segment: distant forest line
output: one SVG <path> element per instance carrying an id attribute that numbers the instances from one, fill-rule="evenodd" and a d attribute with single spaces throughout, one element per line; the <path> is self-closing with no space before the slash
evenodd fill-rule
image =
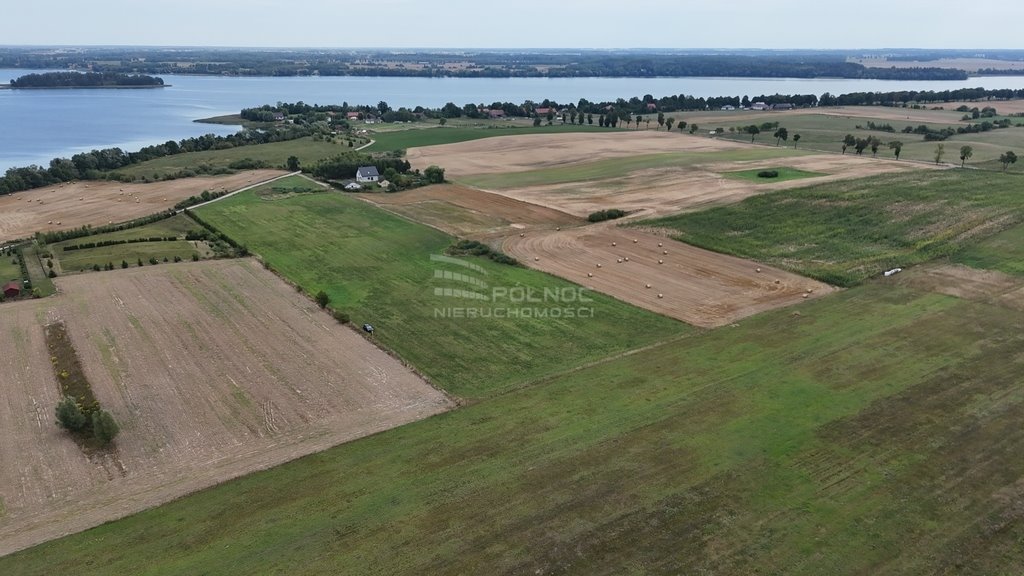
<path id="1" fill-rule="evenodd" d="M 188 48 L 56 48 L 2 47 L 0 51 L 0 68 L 56 69 L 139 74 L 202 74 L 248 76 L 401 76 L 424 77 L 715 77 L 824 78 L 911 80 L 962 80 L 968 78 L 967 71 L 941 67 L 866 67 L 846 59 L 871 55 L 871 51 L 749 51 L 700 53 L 657 51 L 422 51 Z M 892 60 L 918 59 L 922 61 L 964 56 L 957 51 L 912 51 L 883 55 Z M 992 60 L 1024 60 L 1024 51 L 996 51 L 986 55 Z M 1015 74 L 1021 71 L 990 69 L 983 71 L 988 74 Z"/>

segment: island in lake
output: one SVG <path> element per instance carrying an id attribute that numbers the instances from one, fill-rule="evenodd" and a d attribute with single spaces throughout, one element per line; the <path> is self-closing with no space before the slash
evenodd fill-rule
<path id="1" fill-rule="evenodd" d="M 158 88 L 166 86 L 162 78 L 146 75 L 109 72 L 51 72 L 40 74 L 36 73 L 28 74 L 12 80 L 10 84 L 2 87 L 14 89 L 47 89 L 70 88 Z"/>

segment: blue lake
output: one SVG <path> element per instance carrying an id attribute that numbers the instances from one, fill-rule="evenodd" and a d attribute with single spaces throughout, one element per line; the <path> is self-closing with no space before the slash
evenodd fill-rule
<path id="1" fill-rule="evenodd" d="M 208 133 L 225 134 L 235 131 L 233 127 L 194 123 L 199 118 L 238 112 L 242 108 L 270 103 L 303 101 L 318 104 L 375 104 L 383 99 L 393 107 L 419 105 L 437 108 L 450 101 L 459 104 L 552 99 L 561 103 L 575 102 L 582 98 L 598 101 L 651 94 L 656 97 L 682 93 L 697 97 L 775 94 L 836 94 L 865 91 L 940 90 L 969 87 L 1024 89 L 1024 76 L 972 78 L 964 81 L 897 81 L 830 79 L 682 78 L 594 78 L 572 79 L 513 78 L 303 77 L 265 77 L 251 78 L 161 75 L 170 86 L 162 89 L 106 90 L 0 90 L 0 169 L 31 164 L 47 165 L 52 157 L 69 156 L 79 151 L 116 146 L 130 151 L 151 144 Z M 0 69 L 0 83 L 33 71 Z"/>

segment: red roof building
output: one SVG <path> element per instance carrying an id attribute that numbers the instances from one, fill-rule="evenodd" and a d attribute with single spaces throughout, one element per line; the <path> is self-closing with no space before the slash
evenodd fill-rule
<path id="1" fill-rule="evenodd" d="M 5 283 L 2 288 L 4 297 L 11 298 L 19 296 L 21 292 L 21 284 L 17 281 L 12 280 L 12 281 Z"/>

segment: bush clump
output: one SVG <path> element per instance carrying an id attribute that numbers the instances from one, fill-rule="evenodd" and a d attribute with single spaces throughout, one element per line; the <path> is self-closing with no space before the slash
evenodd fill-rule
<path id="1" fill-rule="evenodd" d="M 476 256 L 485 256 L 498 263 L 516 266 L 520 263 L 514 258 L 499 251 L 493 250 L 487 245 L 478 241 L 472 240 L 464 239 L 458 241 L 449 247 L 446 251 L 447 254 L 455 256 L 471 255 Z"/>
<path id="2" fill-rule="evenodd" d="M 757 172 L 757 177 L 762 178 L 776 178 L 779 174 L 777 170 L 765 170 Z"/>
<path id="3" fill-rule="evenodd" d="M 592 213 L 587 217 L 588 221 L 594 223 L 609 220 L 621 218 L 626 215 L 626 212 L 620 209 L 607 209 Z"/>

